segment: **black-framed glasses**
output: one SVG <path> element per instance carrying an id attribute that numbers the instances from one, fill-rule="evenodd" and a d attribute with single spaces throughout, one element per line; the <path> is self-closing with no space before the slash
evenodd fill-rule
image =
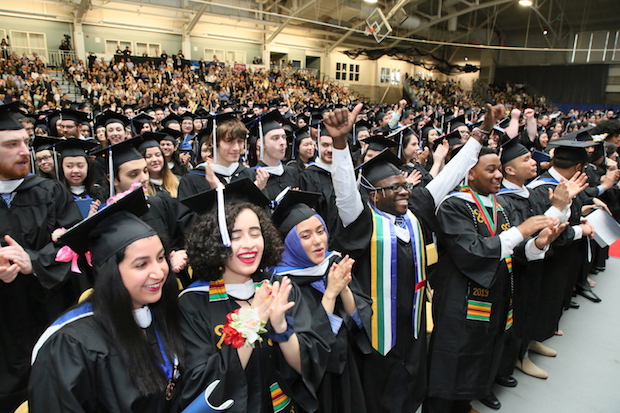
<path id="1" fill-rule="evenodd" d="M 406 182 L 407 183 L 392 185 L 393 186 L 377 187 L 373 188 L 376 190 L 389 190 L 397 193 L 402 191 L 403 189 L 409 192 L 411 192 L 414 186 L 412 183 Z"/>

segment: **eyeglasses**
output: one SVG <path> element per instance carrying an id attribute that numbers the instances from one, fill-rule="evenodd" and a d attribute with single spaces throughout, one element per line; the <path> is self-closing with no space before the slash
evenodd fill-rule
<path id="1" fill-rule="evenodd" d="M 47 155 L 40 158 L 36 158 L 36 162 L 39 163 L 49 161 L 52 157 L 53 156 Z"/>
<path id="2" fill-rule="evenodd" d="M 414 186 L 412 183 L 406 182 L 406 183 L 383 187 L 376 187 L 373 189 L 378 190 L 389 190 L 397 193 L 402 191 L 403 189 L 409 192 L 411 192 Z"/>

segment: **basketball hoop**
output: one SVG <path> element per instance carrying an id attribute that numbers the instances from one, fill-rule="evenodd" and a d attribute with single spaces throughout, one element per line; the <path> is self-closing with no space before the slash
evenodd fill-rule
<path id="1" fill-rule="evenodd" d="M 367 23 L 365 27 L 365 32 L 363 33 L 367 36 L 371 36 L 374 35 L 375 31 L 376 30 L 369 25 Z"/>
<path id="2" fill-rule="evenodd" d="M 370 15 L 366 20 L 366 27 L 364 32 L 366 36 L 373 36 L 378 44 L 383 40 L 392 32 L 392 28 L 380 9 L 376 8 Z"/>

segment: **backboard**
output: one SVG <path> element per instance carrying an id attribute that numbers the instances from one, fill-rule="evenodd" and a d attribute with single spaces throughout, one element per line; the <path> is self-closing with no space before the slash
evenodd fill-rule
<path id="1" fill-rule="evenodd" d="M 391 26 L 385 17 L 380 8 L 376 8 L 369 16 L 366 20 L 366 28 L 365 32 L 367 36 L 372 35 L 374 36 L 375 40 L 379 43 L 392 32 Z"/>

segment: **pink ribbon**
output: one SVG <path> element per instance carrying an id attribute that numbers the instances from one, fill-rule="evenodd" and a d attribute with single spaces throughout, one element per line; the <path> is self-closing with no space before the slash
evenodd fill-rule
<path id="1" fill-rule="evenodd" d="M 55 259 L 58 262 L 71 262 L 71 271 L 81 274 L 78 264 L 79 255 L 75 252 L 68 246 L 63 246 L 58 252 Z M 85 255 L 88 265 L 92 267 L 92 255 L 89 250 Z"/>

